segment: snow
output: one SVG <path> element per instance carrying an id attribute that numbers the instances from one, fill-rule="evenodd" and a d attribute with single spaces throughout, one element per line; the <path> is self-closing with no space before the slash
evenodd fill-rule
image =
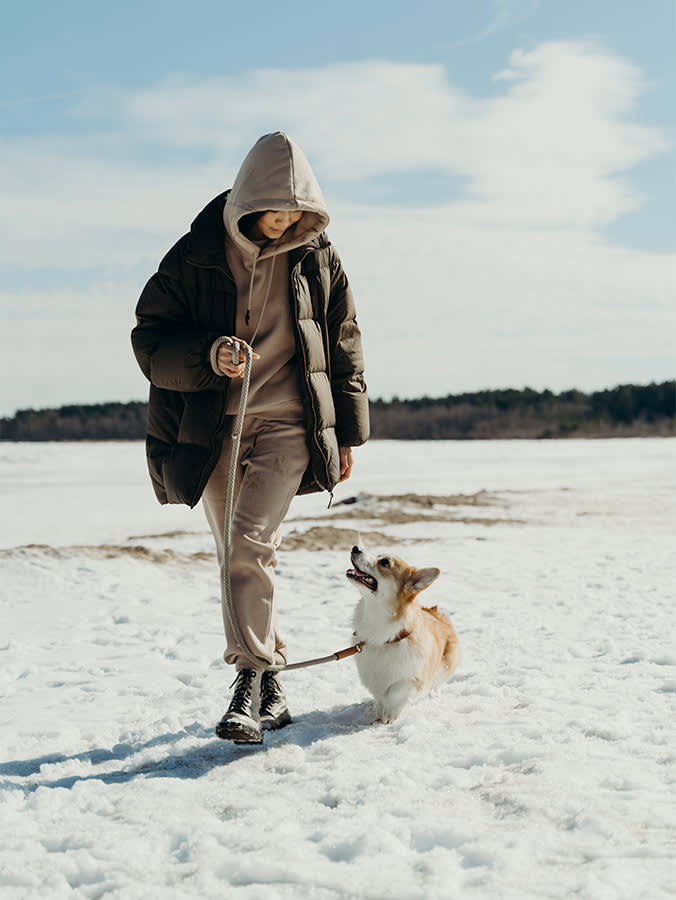
<path id="1" fill-rule="evenodd" d="M 325 494 L 296 498 L 286 528 L 289 550 L 279 553 L 279 607 L 293 662 L 348 647 L 357 592 L 343 577 L 357 531 L 368 548 L 395 553 L 417 565 L 438 565 L 443 574 L 422 597 L 450 613 L 464 652 L 455 679 L 389 726 L 373 724 L 374 704 L 358 679 L 353 660 L 287 673 L 284 681 L 295 722 L 254 749 L 217 740 L 212 731 L 227 702 L 232 672 L 223 664 L 218 575 L 202 511 L 157 506 L 148 483 L 142 444 L 0 444 L 0 660 L 2 753 L 0 759 L 0 897 L 243 898 L 247 900 L 369 898 L 583 898 L 649 900 L 676 896 L 676 694 L 675 587 L 676 439 L 606 441 L 371 443 L 357 450 L 353 479 L 339 488 L 330 511 Z"/>

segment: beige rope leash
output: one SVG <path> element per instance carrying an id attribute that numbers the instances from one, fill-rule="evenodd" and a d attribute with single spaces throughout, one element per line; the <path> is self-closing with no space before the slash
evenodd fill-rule
<path id="1" fill-rule="evenodd" d="M 361 652 L 365 643 L 362 641 L 350 647 L 327 656 L 292 664 L 288 664 L 281 668 L 285 671 L 289 671 L 297 669 L 309 667 L 326 663 L 333 661 L 339 661 L 345 658 L 348 658 Z"/>
<path id="2" fill-rule="evenodd" d="M 359 642 L 353 646 L 324 657 L 281 666 L 272 666 L 264 659 L 256 655 L 248 645 L 240 627 L 234 608 L 231 585 L 232 525 L 234 497 L 234 490 L 245 411 L 248 396 L 253 355 L 252 347 L 245 343 L 244 348 L 246 357 L 241 394 L 235 424 L 233 428 L 230 464 L 226 496 L 223 539 L 224 545 L 224 558 L 221 575 L 225 610 L 236 641 L 243 653 L 253 664 L 256 669 L 262 668 L 273 672 L 288 671 L 318 665 L 332 661 L 339 661 L 361 652 L 364 642 Z M 239 364 L 240 345 L 239 341 L 232 341 L 232 361 L 235 366 Z"/>
<path id="3" fill-rule="evenodd" d="M 241 630 L 234 609 L 231 584 L 232 536 L 232 526 L 234 495 L 234 490 L 245 411 L 249 388 L 253 354 L 251 347 L 245 343 L 246 360 L 239 406 L 232 434 L 231 456 L 226 494 L 223 540 L 224 544 L 224 559 L 222 569 L 222 584 L 225 610 L 236 641 L 243 653 L 253 664 L 255 669 L 268 668 L 267 661 L 257 656 L 248 645 Z M 240 345 L 239 341 L 232 341 L 232 361 L 234 366 L 239 364 Z"/>

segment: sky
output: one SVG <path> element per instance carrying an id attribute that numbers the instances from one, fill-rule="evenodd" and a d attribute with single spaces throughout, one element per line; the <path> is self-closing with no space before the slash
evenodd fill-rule
<path id="1" fill-rule="evenodd" d="M 673 0 L 477 0 L 473 3 L 425 0 L 412 4 L 347 0 L 338 4 L 193 2 L 141 0 L 104 5 L 76 0 L 37 2 L 4 10 L 0 42 L 0 414 L 66 404 L 146 399 L 147 385 L 135 362 L 129 340 L 137 297 L 163 256 L 210 199 L 230 186 L 244 156 L 262 133 L 285 130 L 302 146 L 322 186 L 332 218 L 328 230 L 352 283 L 363 337 L 371 397 L 419 397 L 505 387 L 591 390 L 674 378 L 676 367 L 676 11 Z"/>

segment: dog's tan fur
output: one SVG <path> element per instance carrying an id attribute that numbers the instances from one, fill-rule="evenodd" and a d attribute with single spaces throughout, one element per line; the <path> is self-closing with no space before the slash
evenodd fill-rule
<path id="1" fill-rule="evenodd" d="M 355 632 L 358 639 L 365 641 L 363 649 L 357 658 L 357 666 L 362 681 L 375 697 L 381 722 L 390 722 L 397 718 L 406 703 L 418 694 L 423 694 L 450 678 L 459 663 L 459 641 L 450 620 L 436 607 L 421 607 L 417 596 L 441 574 L 437 568 L 417 569 L 396 557 L 384 556 L 372 559 L 355 546 L 351 555 L 353 567 L 346 575 L 356 583 L 362 596 L 355 612 Z"/>

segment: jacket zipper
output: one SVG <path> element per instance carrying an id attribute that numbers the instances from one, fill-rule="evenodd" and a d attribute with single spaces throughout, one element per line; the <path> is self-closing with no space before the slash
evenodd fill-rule
<path id="1" fill-rule="evenodd" d="M 334 485 L 331 485 L 331 480 L 329 472 L 329 463 L 328 458 L 320 444 L 317 433 L 318 429 L 318 423 L 317 412 L 315 406 L 315 399 L 309 383 L 307 351 L 301 338 L 299 330 L 298 291 L 294 290 L 294 326 L 303 357 L 304 370 L 303 369 L 306 386 L 311 405 L 313 416 L 313 426 L 312 433 L 313 441 L 324 463 L 326 479 L 326 488 L 332 496 Z M 301 264 L 307 255 L 313 251 L 307 250 L 294 266 L 292 273 L 292 279 L 294 288 L 300 277 L 298 271 Z"/>

